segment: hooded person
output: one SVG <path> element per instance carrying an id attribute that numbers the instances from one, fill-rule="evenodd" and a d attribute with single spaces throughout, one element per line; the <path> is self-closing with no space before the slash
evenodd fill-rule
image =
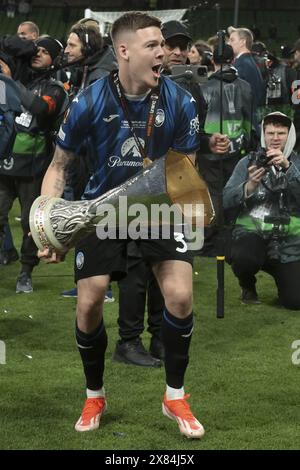
<path id="1" fill-rule="evenodd" d="M 280 112 L 277 111 L 267 114 L 262 122 L 261 141 L 261 147 L 265 149 L 267 148 L 268 142 L 266 142 L 265 129 L 268 124 L 273 123 L 273 125 L 278 127 L 280 126 L 287 127 L 289 130 L 287 138 L 283 150 L 283 154 L 288 160 L 290 165 L 291 163 L 290 159 L 294 149 L 296 141 L 296 133 L 294 124 L 290 117 Z"/>
<path id="2" fill-rule="evenodd" d="M 261 146 L 258 151 L 252 152 L 238 162 L 224 190 L 223 202 L 225 211 L 235 211 L 235 219 L 233 227 L 229 261 L 242 289 L 242 303 L 259 304 L 256 288 L 256 275 L 261 269 L 273 277 L 276 283 L 280 303 L 286 308 L 300 310 L 300 156 L 294 150 L 296 139 L 295 127 L 291 119 L 285 114 L 276 111 L 265 116 L 262 123 L 261 140 Z"/>

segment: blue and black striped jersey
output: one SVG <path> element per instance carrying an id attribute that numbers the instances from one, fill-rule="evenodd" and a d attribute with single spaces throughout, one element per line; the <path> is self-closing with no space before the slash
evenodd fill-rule
<path id="1" fill-rule="evenodd" d="M 122 183 L 140 170 L 143 164 L 142 157 L 131 131 L 113 84 L 111 77 L 106 77 L 95 82 L 84 90 L 76 97 L 71 106 L 70 111 L 60 129 L 57 142 L 60 147 L 80 154 L 80 148 L 84 141 L 88 146 L 88 150 L 92 157 L 94 172 L 87 185 L 83 197 L 87 199 L 93 199 Z M 199 123 L 194 100 L 191 95 L 167 77 L 160 77 L 160 91 L 153 131 L 148 147 L 147 156 L 153 160 L 165 155 L 170 148 L 183 153 L 192 153 L 199 149 Z M 143 100 L 127 100 L 129 116 L 135 129 L 135 133 L 144 146 L 145 141 L 150 95 L 147 95 Z"/>

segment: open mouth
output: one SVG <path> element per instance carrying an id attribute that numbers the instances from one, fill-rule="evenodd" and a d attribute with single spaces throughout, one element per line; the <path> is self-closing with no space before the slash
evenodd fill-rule
<path id="1" fill-rule="evenodd" d="M 160 73 L 162 68 L 162 65 L 160 64 L 153 66 L 152 69 L 154 73 L 154 75 L 158 78 L 160 77 Z"/>

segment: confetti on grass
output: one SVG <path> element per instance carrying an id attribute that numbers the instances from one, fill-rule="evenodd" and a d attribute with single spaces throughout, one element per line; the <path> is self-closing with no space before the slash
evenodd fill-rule
<path id="1" fill-rule="evenodd" d="M 32 359 L 32 356 L 27 354 L 25 354 L 23 355 L 29 359 Z"/>

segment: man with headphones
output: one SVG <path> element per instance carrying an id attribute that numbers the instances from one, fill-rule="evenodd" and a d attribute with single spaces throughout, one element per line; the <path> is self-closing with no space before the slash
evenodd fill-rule
<path id="1" fill-rule="evenodd" d="M 70 68 L 71 73 L 70 84 L 74 89 L 75 93 L 94 82 L 94 81 L 107 75 L 113 70 L 117 68 L 117 63 L 113 50 L 109 45 L 105 45 L 100 31 L 98 21 L 84 18 L 72 26 L 67 40 L 67 44 L 65 51 Z"/>

